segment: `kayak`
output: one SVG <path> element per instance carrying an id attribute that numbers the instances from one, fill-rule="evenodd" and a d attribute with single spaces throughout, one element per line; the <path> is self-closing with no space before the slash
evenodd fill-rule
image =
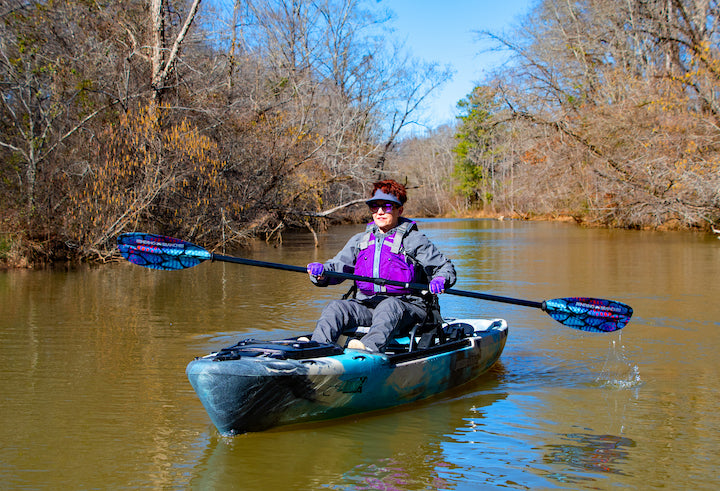
<path id="1" fill-rule="evenodd" d="M 191 361 L 185 370 L 188 378 L 214 425 L 223 436 L 266 430 L 276 426 L 324 420 L 392 407 L 431 397 L 475 379 L 489 370 L 501 355 L 508 335 L 507 323 L 501 319 L 452 319 L 427 332 L 413 330 L 406 336 L 390 343 L 384 353 L 377 353 L 292 338 L 270 341 L 247 339 L 229 347 Z M 363 328 L 349 336 L 360 337 Z"/>

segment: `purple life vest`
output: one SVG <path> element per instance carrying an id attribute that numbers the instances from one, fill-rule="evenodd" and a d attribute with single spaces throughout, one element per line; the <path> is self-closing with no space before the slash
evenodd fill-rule
<path id="1" fill-rule="evenodd" d="M 408 220 L 401 223 L 392 234 L 385 237 L 381 245 L 374 234 L 370 230 L 372 223 L 359 245 L 359 252 L 356 259 L 354 274 L 367 277 L 380 278 L 412 284 L 417 276 L 416 268 L 405 253 L 402 244 L 403 238 L 416 223 Z M 369 282 L 357 281 L 356 285 L 363 294 L 370 296 L 380 293 L 392 295 L 402 295 L 411 293 L 411 290 L 400 286 L 388 285 L 379 285 Z"/>

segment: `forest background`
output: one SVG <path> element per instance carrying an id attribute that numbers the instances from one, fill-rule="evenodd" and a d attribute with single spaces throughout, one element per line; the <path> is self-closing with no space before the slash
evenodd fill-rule
<path id="1" fill-rule="evenodd" d="M 373 181 L 389 177 L 408 184 L 411 200 L 406 214 L 417 216 L 571 217 L 582 223 L 614 227 L 707 230 L 720 219 L 720 61 L 717 0 L 540 0 L 512 32 L 478 32 L 511 57 L 460 102 L 458 122 L 422 132 L 408 131 L 419 119 L 427 99 L 452 76 L 448 69 L 414 58 L 388 36 L 392 14 L 371 0 L 1 0 L 0 7 L 0 262 L 8 266 L 29 266 L 61 260 L 106 260 L 113 255 L 115 236 L 125 231 L 150 231 L 181 237 L 211 248 L 238 247 L 257 237 L 276 242 L 287 228 L 323 229 L 334 221 L 367 219 L 362 205 Z"/>

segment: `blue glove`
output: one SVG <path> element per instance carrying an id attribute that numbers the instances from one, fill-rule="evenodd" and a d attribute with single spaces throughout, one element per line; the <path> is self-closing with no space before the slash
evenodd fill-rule
<path id="1" fill-rule="evenodd" d="M 429 284 L 429 289 L 431 293 L 435 294 L 439 294 L 444 292 L 445 288 L 445 278 L 440 276 L 439 276 L 432 279 Z"/>
<path id="2" fill-rule="evenodd" d="M 322 263 L 314 262 L 313 263 L 309 263 L 307 266 L 307 270 L 309 274 L 315 277 L 317 277 L 321 276 L 324 271 L 324 266 Z"/>

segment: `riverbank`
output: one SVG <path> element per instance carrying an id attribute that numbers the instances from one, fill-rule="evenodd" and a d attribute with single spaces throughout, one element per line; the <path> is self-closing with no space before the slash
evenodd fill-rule
<path id="1" fill-rule="evenodd" d="M 10 234 L 0 234 L 0 270 L 11 269 L 17 269 L 32 268 L 31 264 L 28 260 L 27 255 L 22 252 L 21 242 L 15 238 Z"/>
<path id="2" fill-rule="evenodd" d="M 578 218 L 568 215 L 559 214 L 531 215 L 521 215 L 516 213 L 508 214 L 493 212 L 489 212 L 482 210 L 469 210 L 462 212 L 449 214 L 444 218 L 461 218 L 466 219 L 470 218 L 481 219 L 493 219 L 501 221 L 508 220 L 537 221 L 549 221 L 568 222 L 583 223 Z"/>
<path id="3" fill-rule="evenodd" d="M 703 227 L 690 227 L 684 224 L 679 220 L 675 219 L 669 220 L 658 226 L 634 227 L 630 228 L 624 227 L 614 227 L 606 223 L 590 220 L 584 216 L 571 215 L 559 213 L 535 214 L 506 214 L 481 210 L 468 210 L 463 212 L 447 214 L 444 218 L 458 218 L 493 219 L 501 221 L 506 220 L 539 221 L 546 221 L 575 223 L 580 226 L 587 228 L 610 228 L 652 231 L 671 232 L 691 231 L 696 232 L 720 234 L 720 222 L 716 224 L 709 222 Z"/>

